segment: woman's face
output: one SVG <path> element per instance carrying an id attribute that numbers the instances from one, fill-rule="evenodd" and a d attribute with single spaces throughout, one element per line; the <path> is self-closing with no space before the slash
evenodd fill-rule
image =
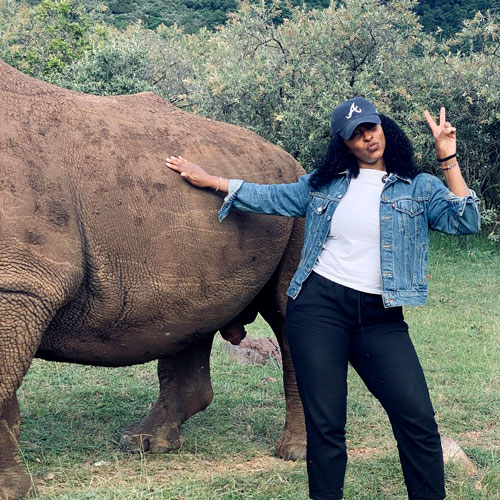
<path id="1" fill-rule="evenodd" d="M 384 132 L 380 124 L 365 123 L 357 126 L 350 139 L 345 141 L 346 144 L 351 153 L 357 158 L 360 168 L 370 168 L 374 169 L 385 170 L 385 165 L 383 160 L 383 156 L 386 144 Z"/>

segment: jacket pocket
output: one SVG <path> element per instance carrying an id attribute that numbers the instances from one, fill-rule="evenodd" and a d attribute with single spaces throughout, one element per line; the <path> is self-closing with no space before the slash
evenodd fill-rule
<path id="1" fill-rule="evenodd" d="M 410 199 L 400 199 L 395 202 L 395 207 L 397 211 L 408 215 L 412 217 L 418 216 L 424 212 L 424 203 L 421 201 Z"/>
<path id="2" fill-rule="evenodd" d="M 425 224 L 424 215 L 425 206 L 423 201 L 411 199 L 399 199 L 394 202 L 393 205 L 397 213 L 397 218 L 399 229 L 401 234 L 410 239 L 415 244 L 419 234 L 422 230 Z"/>

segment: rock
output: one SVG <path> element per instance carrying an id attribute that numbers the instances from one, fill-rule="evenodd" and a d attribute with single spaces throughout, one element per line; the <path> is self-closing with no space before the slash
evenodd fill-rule
<path id="1" fill-rule="evenodd" d="M 94 467 L 101 467 L 109 464 L 109 462 L 105 461 L 98 461 L 93 464 Z"/>
<path id="2" fill-rule="evenodd" d="M 274 340 L 266 337 L 258 338 L 245 337 L 239 345 L 235 345 L 227 344 L 227 348 L 232 358 L 243 364 L 249 365 L 252 364 L 259 364 L 264 365 L 272 360 L 281 366 L 281 355 L 278 343 Z"/>
<path id="3" fill-rule="evenodd" d="M 459 445 L 459 444 L 452 439 L 444 436 L 441 437 L 441 442 L 443 450 L 443 454 L 444 462 L 447 463 L 451 462 L 458 465 L 465 471 L 468 476 L 472 476 L 477 472 L 477 468 L 464 452 Z"/>

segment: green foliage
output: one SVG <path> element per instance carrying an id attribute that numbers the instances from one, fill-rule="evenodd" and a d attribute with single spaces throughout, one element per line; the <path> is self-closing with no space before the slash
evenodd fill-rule
<path id="1" fill-rule="evenodd" d="M 62 71 L 60 75 L 53 76 L 53 80 L 82 92 L 102 95 L 125 94 L 155 90 L 155 85 L 157 78 L 151 51 L 151 32 L 144 30 L 139 24 L 122 31 L 110 30 L 107 42 L 97 47 L 71 66 L 71 82 L 64 82 L 67 71 Z M 84 71 L 79 70 L 84 67 Z"/>
<path id="2" fill-rule="evenodd" d="M 0 47 L 0 56 L 7 62 L 32 75 L 45 76 L 60 72 L 65 66 L 80 58 L 91 49 L 91 35 L 96 33 L 103 37 L 105 31 L 92 26 L 88 17 L 84 12 L 81 5 L 71 0 L 44 0 L 34 7 L 20 6 L 9 0 L 0 0 L 0 28 L 1 32 Z"/>
<path id="3" fill-rule="evenodd" d="M 194 32 L 204 26 L 212 29 L 216 26 L 225 23 L 227 12 L 237 9 L 237 0 L 185 0 L 181 1 L 169 0 L 149 0 L 138 2 L 132 0 L 120 1 L 113 1 L 105 0 L 101 2 L 87 2 L 88 7 L 101 4 L 105 7 L 101 12 L 100 19 L 121 28 L 140 21 L 149 29 L 154 29 L 161 24 L 169 26 L 176 24 L 184 26 L 187 32 Z"/>
<path id="4" fill-rule="evenodd" d="M 463 27 L 463 21 L 473 18 L 478 11 L 485 13 L 487 9 L 499 8 L 500 4 L 497 0 L 438 0 L 419 0 L 414 10 L 419 15 L 419 19 L 425 31 L 429 32 L 433 32 L 437 31 L 443 38 L 448 38 L 456 34 Z"/>
<path id="5" fill-rule="evenodd" d="M 157 32 L 145 29 L 140 23 L 130 26 L 124 30 L 109 29 L 106 44 L 94 45 L 94 49 L 79 60 L 56 75 L 52 75 L 52 81 L 68 88 L 82 92 L 103 95 L 127 94 L 145 91 L 153 91 L 160 94 L 171 103 L 182 107 L 185 103 L 187 88 L 183 80 L 193 73 L 196 59 L 191 59 L 200 43 L 193 46 L 190 42 L 198 42 L 198 38 L 186 35 L 176 26 L 168 28 L 160 26 Z"/>
<path id="6" fill-rule="evenodd" d="M 142 1 L 126 0 L 82 0 L 81 5 L 97 20 L 111 24 L 118 28 L 124 28 L 139 21 L 146 27 L 150 29 L 155 29 L 161 24 L 168 26 L 176 24 L 183 27 L 187 33 L 193 33 L 204 27 L 213 30 L 218 26 L 224 24 L 229 13 L 238 10 L 238 0 L 146 0 Z M 287 17 L 291 8 L 305 4 L 309 9 L 318 8 L 325 8 L 329 6 L 330 0 L 280 0 L 280 4 L 283 17 Z M 42 0 L 29 0 L 28 4 L 35 5 Z"/>
<path id="7" fill-rule="evenodd" d="M 81 0 L 82 7 L 96 19 L 122 29 L 139 21 L 147 28 L 154 29 L 161 24 L 168 26 L 175 24 L 181 26 L 189 33 L 193 33 L 204 27 L 212 30 L 225 23 L 228 15 L 238 9 L 238 0 Z M 413 6 L 425 31 L 435 33 L 444 38 L 449 38 L 461 30 L 463 21 L 474 17 L 477 11 L 484 12 L 488 9 L 500 9 L 500 0 L 420 0 Z M 305 6 L 309 9 L 321 9 L 329 7 L 331 0 L 280 0 L 279 7 L 281 12 L 278 21 L 289 18 L 292 8 Z M 17 0 L 16 4 L 38 5 L 44 0 Z M 342 0 L 332 0 L 335 7 L 346 3 Z M 267 0 L 269 5 L 272 0 Z"/>
<path id="8" fill-rule="evenodd" d="M 149 29 L 154 29 L 161 24 L 169 26 L 176 24 L 183 27 L 187 32 L 192 33 L 203 27 L 213 30 L 216 26 L 225 24 L 228 14 L 238 9 L 238 0 L 146 0 L 142 1 L 132 0 L 82 0 L 81 5 L 99 21 L 111 24 L 118 28 L 124 28 L 139 21 Z M 477 11 L 484 12 L 488 9 L 500 8 L 499 0 L 421 0 L 414 6 L 414 10 L 417 14 L 425 32 L 436 32 L 444 38 L 449 38 L 461 29 L 463 21 L 474 17 Z M 290 16 L 291 9 L 305 5 L 308 9 L 321 9 L 329 7 L 331 0 L 280 0 L 279 7 L 281 11 L 279 18 L 279 22 Z M 43 0 L 24 0 L 28 5 L 36 5 Z M 344 4 L 344 0 L 332 0 L 335 6 Z M 23 0 L 18 0 L 21 4 Z"/>

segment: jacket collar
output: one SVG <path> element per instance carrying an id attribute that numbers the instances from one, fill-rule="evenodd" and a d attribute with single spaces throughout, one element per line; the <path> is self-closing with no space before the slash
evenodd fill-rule
<path id="1" fill-rule="evenodd" d="M 388 181 L 391 177 L 391 176 L 395 177 L 409 184 L 411 184 L 413 179 L 411 177 L 405 176 L 399 174 L 391 173 L 393 174 L 389 174 L 389 176 Z"/>

